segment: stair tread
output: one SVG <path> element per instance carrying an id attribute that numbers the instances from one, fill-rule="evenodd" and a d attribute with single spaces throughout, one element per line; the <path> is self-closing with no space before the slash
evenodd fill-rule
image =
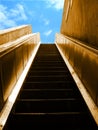
<path id="1" fill-rule="evenodd" d="M 33 113 L 17 113 L 19 112 L 13 114 L 16 115 L 20 115 L 18 116 L 22 115 L 24 116 L 27 115 L 31 115 L 29 116 L 36 115 L 51 115 L 49 116 L 54 115 L 80 115 L 81 113 L 81 115 L 85 113 L 78 111 L 80 112 L 76 111 L 78 112 L 70 111 L 72 112 L 60 112 L 46 113 L 39 113 L 41 112 L 37 113 L 39 112 L 35 113 L 31 112 Z"/>
<path id="2" fill-rule="evenodd" d="M 55 98 L 51 99 L 47 98 L 49 99 L 19 99 L 16 101 L 25 102 L 32 102 L 36 101 L 34 102 L 39 101 L 37 102 L 41 101 L 39 102 L 43 101 L 41 102 L 46 101 L 44 102 L 48 101 L 46 102 L 51 101 L 74 101 L 79 100 L 80 102 L 80 99 L 72 98 L 64 98 L 66 99 L 62 98 L 63 99 L 59 98 L 57 98 L 53 99 Z"/>

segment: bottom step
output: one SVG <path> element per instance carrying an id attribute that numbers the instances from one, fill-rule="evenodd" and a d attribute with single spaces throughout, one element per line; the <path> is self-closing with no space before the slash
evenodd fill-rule
<path id="1" fill-rule="evenodd" d="M 39 128 L 42 129 L 53 128 L 51 129 L 56 128 L 54 129 L 59 128 L 61 130 L 65 129 L 66 130 L 71 130 L 69 129 L 74 130 L 97 130 L 95 126 L 93 125 L 95 125 L 92 120 L 87 120 L 90 119 L 88 116 L 78 112 L 75 112 L 71 113 L 53 113 L 45 114 L 47 113 L 31 114 L 19 113 L 18 115 L 18 113 L 11 117 L 10 116 L 9 127 L 7 127 L 7 130 L 31 130 Z M 11 122 L 11 126 L 10 124 Z"/>

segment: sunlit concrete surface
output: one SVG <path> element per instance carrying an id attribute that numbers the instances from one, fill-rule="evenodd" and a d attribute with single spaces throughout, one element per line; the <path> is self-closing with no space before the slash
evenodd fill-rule
<path id="1" fill-rule="evenodd" d="M 67 35 L 69 36 L 80 40 L 86 42 L 86 44 L 93 46 L 96 48 L 98 48 L 98 0 L 88 0 L 90 1 L 86 0 L 66 0 L 65 2 L 63 14 L 62 20 L 61 31 L 62 34 Z"/>
<path id="2" fill-rule="evenodd" d="M 40 45 L 40 34 L 38 33 L 32 33 L 31 28 L 32 27 L 28 25 L 24 25 L 19 27 L 11 28 L 6 30 L 0 31 L 0 70 L 0 113 L 0 129 L 3 129 L 11 110 L 14 103 L 16 99 L 22 84 L 26 76 L 32 62 Z"/>
<path id="3" fill-rule="evenodd" d="M 98 51 L 94 49 L 91 49 L 91 48 L 84 45 L 80 42 L 74 39 L 72 39 L 68 37 L 68 40 L 64 35 L 58 34 L 56 35 L 56 39 L 55 43 L 59 51 L 68 67 L 70 71 L 70 72 L 74 79 L 80 92 L 82 95 L 89 109 L 97 124 L 98 126 L 98 111 L 97 102 L 96 98 L 98 94 L 96 88 L 97 90 L 97 82 L 98 80 L 96 80 L 98 76 L 96 69 L 97 69 L 98 64 L 94 66 L 94 63 L 97 63 L 96 58 L 98 54 Z M 85 72 L 87 76 L 87 74 L 86 69 L 83 67 L 86 63 L 83 65 L 80 61 L 82 59 L 82 54 L 80 60 L 78 57 L 77 52 L 76 54 L 74 49 L 75 46 L 76 49 L 75 45 L 76 47 L 77 45 L 79 49 L 83 51 L 82 52 L 82 53 L 86 53 L 91 57 L 87 57 L 88 59 L 92 59 L 93 57 L 93 71 L 91 75 L 89 74 L 88 73 L 87 79 L 84 79 L 86 78 L 80 75 L 85 75 Z M 92 60 L 88 61 L 87 59 L 88 68 L 91 70 L 92 68 L 89 67 L 89 65 Z M 84 81 L 87 80 L 88 80 L 89 86 L 85 83 L 83 83 L 83 79 Z M 79 63 L 80 62 L 80 64 L 78 64 L 76 65 L 75 61 L 78 62 Z M 74 50 L 72 53 L 71 47 Z M 84 46 L 84 48 L 83 49 L 80 48 L 82 47 Z M 85 69 L 83 72 L 83 68 Z M 75 57 L 75 54 L 77 55 Z M 76 69 L 79 68 L 79 70 Z M 92 79 L 92 81 L 89 80 Z M 90 88 L 87 88 L 88 86 Z M 91 52 L 89 51 L 92 50 Z M 72 46 L 74 46 L 73 48 Z M 75 60 L 79 60 L 77 61 Z M 96 76 L 95 74 L 96 72 Z M 90 90 L 92 91 L 89 91 Z M 94 95 L 91 95 L 92 94 Z"/>
<path id="4" fill-rule="evenodd" d="M 2 130 L 6 122 L 12 108 L 14 104 L 18 94 L 24 81 L 26 76 L 33 61 L 38 49 L 40 45 L 40 42 L 36 47 L 31 56 L 27 64 L 20 77 L 13 89 L 10 95 L 9 95 L 7 100 L 0 114 L 0 130 Z"/>
<path id="5" fill-rule="evenodd" d="M 3 44 L 13 41 L 25 35 L 32 33 L 32 29 L 30 25 L 29 26 L 27 25 L 23 25 L 21 26 L 15 27 L 3 30 L 0 30 L 0 45 Z"/>

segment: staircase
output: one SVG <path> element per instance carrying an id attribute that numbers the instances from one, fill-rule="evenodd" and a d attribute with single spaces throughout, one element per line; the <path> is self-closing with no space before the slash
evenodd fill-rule
<path id="1" fill-rule="evenodd" d="M 55 45 L 56 44 L 41 44 L 41 45 L 36 56 L 28 74 L 23 85 L 16 102 L 8 119 L 8 121 L 4 130 L 31 130 L 39 128 L 42 129 L 49 129 L 47 128 L 55 129 L 57 128 L 61 130 L 65 129 L 68 130 L 97 130 L 97 127 L 81 95 L 78 90 L 76 85 L 67 67 L 59 53 Z"/>

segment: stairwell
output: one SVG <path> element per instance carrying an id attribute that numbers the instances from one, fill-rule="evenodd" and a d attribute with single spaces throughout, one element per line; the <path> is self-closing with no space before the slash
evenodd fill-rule
<path id="1" fill-rule="evenodd" d="M 20 92 L 14 105 L 5 127 L 4 130 L 16 130 L 20 129 L 29 130 L 40 128 L 40 129 L 57 128 L 61 130 L 63 129 L 70 130 L 68 129 L 75 130 L 97 130 L 97 127 L 85 103 L 73 79 L 68 69 L 59 52 L 55 45 L 56 44 L 41 44 L 39 49 L 33 62 L 26 78 Z"/>

